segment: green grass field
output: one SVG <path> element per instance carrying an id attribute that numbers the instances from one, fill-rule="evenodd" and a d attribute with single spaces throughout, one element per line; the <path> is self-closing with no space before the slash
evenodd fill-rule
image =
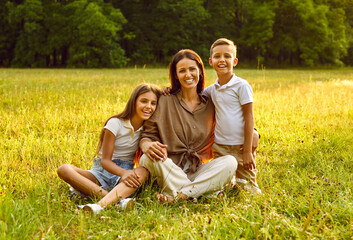
<path id="1" fill-rule="evenodd" d="M 202 199 L 195 203 L 181 203 L 169 205 L 159 205 L 152 195 L 158 188 L 150 183 L 146 185 L 137 196 L 137 206 L 130 212 L 121 211 L 117 206 L 110 207 L 97 216 L 86 215 L 76 210 L 77 204 L 86 202 L 79 200 L 70 200 L 68 196 L 68 186 L 57 177 L 56 170 L 64 162 L 88 169 L 95 151 L 101 127 L 108 117 L 122 110 L 133 88 L 140 82 L 150 82 L 162 86 L 168 85 L 168 69 L 79 70 L 36 70 L 0 69 L 0 213 L 0 239 L 242 239 L 353 239 L 353 69 L 333 70 L 238 70 L 237 75 L 248 80 L 253 88 L 255 96 L 254 110 L 256 126 L 262 136 L 257 157 L 259 173 L 258 182 L 263 192 L 262 196 L 253 196 L 242 192 L 228 191 L 224 199 Z M 215 78 L 214 71 L 207 69 L 207 87 Z"/>

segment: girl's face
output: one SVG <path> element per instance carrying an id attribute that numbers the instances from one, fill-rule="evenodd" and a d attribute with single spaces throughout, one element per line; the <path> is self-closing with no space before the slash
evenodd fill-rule
<path id="1" fill-rule="evenodd" d="M 154 112 L 156 108 L 157 104 L 157 96 L 151 91 L 141 94 L 136 100 L 135 107 L 135 117 L 136 117 L 143 121 L 149 119 Z"/>
<path id="2" fill-rule="evenodd" d="M 197 65 L 196 61 L 193 60 L 188 58 L 182 58 L 176 65 L 176 72 L 177 78 L 179 81 L 181 85 L 181 91 L 194 88 L 196 89 L 198 84 L 199 80 L 200 71 Z"/>

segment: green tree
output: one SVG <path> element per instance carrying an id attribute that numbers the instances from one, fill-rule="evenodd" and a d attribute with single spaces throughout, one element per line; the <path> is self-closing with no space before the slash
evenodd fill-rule
<path id="1" fill-rule="evenodd" d="M 25 0 L 23 4 L 20 4 L 16 6 L 10 2 L 8 3 L 9 11 L 9 23 L 19 29 L 18 33 L 18 37 L 16 39 L 16 45 L 14 51 L 14 57 L 11 62 L 12 66 L 37 67 L 42 67 L 46 65 L 45 61 L 45 57 L 48 53 L 45 48 L 46 44 L 46 32 L 43 28 L 44 15 L 44 11 L 41 0 Z"/>
<path id="2" fill-rule="evenodd" d="M 331 64 L 340 65 L 353 63 L 353 0 L 182 0 L 178 1 L 168 0 L 64 0 L 0 0 L 4 3 L 0 7 L 0 66 L 39 67 L 117 67 L 124 66 L 126 62 L 148 64 L 169 62 L 172 55 L 182 48 L 192 48 L 206 60 L 208 56 L 211 43 L 219 37 L 231 38 L 239 48 L 238 55 L 242 62 L 246 61 L 265 60 L 266 66 L 277 65 L 302 65 Z"/>
<path id="3" fill-rule="evenodd" d="M 245 51 L 248 57 L 255 57 L 262 62 L 266 52 L 268 48 L 269 41 L 273 38 L 273 27 L 275 20 L 275 14 L 274 9 L 276 5 L 274 2 L 268 1 L 265 2 L 256 0 L 243 1 L 246 7 L 243 11 L 244 22 L 240 31 L 240 43 L 245 47 Z"/>
<path id="4" fill-rule="evenodd" d="M 342 11 L 338 18 L 341 22 L 344 21 L 345 29 L 345 34 L 347 50 L 345 56 L 342 56 L 341 59 L 342 60 L 344 64 L 353 66 L 353 0 L 332 0 L 328 1 L 330 5 L 332 9 L 344 10 L 344 20 L 342 16 Z M 337 19 L 333 13 L 331 17 L 332 18 L 336 20 L 338 20 Z M 342 33 L 342 30 L 337 32 Z M 342 29 L 343 28 L 339 28 L 338 30 Z M 338 44 L 340 43 L 339 41 Z"/>
<path id="5" fill-rule="evenodd" d="M 346 36 L 345 13 L 342 8 L 331 8 L 327 14 L 328 24 L 328 37 L 325 43 L 325 48 L 320 54 L 321 63 L 332 63 L 336 65 L 343 65 L 343 63 L 340 59 L 347 54 L 348 41 Z"/>
<path id="6" fill-rule="evenodd" d="M 50 67 L 66 67 L 69 55 L 68 50 L 69 44 L 72 37 L 70 30 L 71 19 L 70 15 L 66 12 L 65 6 L 66 2 L 46 0 L 45 3 L 45 18 L 44 27 L 48 33 L 47 40 L 47 46 L 49 54 L 46 58 L 47 66 Z"/>
<path id="7" fill-rule="evenodd" d="M 225 0 L 207 0 L 204 4 L 206 10 L 208 14 L 207 18 L 204 22 L 204 28 L 203 39 L 208 43 L 207 50 L 208 50 L 213 42 L 217 39 L 223 37 L 234 40 L 235 44 L 239 45 L 240 41 L 240 31 L 244 23 L 243 12 L 244 9 L 242 5 L 244 3 L 241 1 Z M 209 56 L 209 51 L 207 51 L 206 56 Z"/>
<path id="8" fill-rule="evenodd" d="M 126 21 L 120 10 L 113 8 L 111 4 L 105 3 L 101 0 L 87 1 L 89 0 L 79 0 L 66 5 L 67 13 L 71 16 L 71 23 L 69 26 L 69 30 L 71 37 L 69 40 L 69 52 L 70 56 L 69 61 L 69 66 L 104 67 L 120 67 L 127 63 L 124 55 L 124 51 L 118 43 L 120 36 L 117 32 L 121 31 L 123 25 Z"/>
<path id="9" fill-rule="evenodd" d="M 125 37 L 123 45 L 127 52 L 128 57 L 134 62 L 141 63 L 148 63 L 169 62 L 172 55 L 182 48 L 192 48 L 199 52 L 209 44 L 203 40 L 204 32 L 204 22 L 207 17 L 207 13 L 203 6 L 203 1 L 199 0 L 184 0 L 180 1 L 164 0 L 124 0 L 117 2 L 115 6 L 119 8 L 128 20 L 128 24 L 124 27 Z"/>
<path id="10" fill-rule="evenodd" d="M 2 0 L 1 0 L 0 9 L 0 24 L 1 28 L 0 29 L 0 66 L 8 67 L 10 65 L 14 52 L 13 54 L 14 47 L 16 43 L 15 32 L 12 26 L 9 24 L 8 19 L 9 11 L 7 6 L 6 5 L 6 1 Z"/>
<path id="11" fill-rule="evenodd" d="M 119 32 L 122 30 L 122 26 L 126 21 L 120 10 L 113 8 L 110 3 L 106 3 L 102 0 L 53 1 L 47 0 L 26 0 L 22 3 L 8 3 L 9 13 L 8 20 L 17 36 L 15 40 L 14 55 L 11 61 L 12 66 L 31 67 L 66 66 L 93 67 L 118 67 L 123 66 L 126 62 L 124 51 L 121 47 L 118 42 L 120 38 Z"/>
<path id="12" fill-rule="evenodd" d="M 276 15 L 273 30 L 274 35 L 270 43 L 268 51 L 270 58 L 277 58 L 278 63 L 303 64 L 311 66 L 319 63 L 324 64 L 341 64 L 340 58 L 345 54 L 347 45 L 346 38 L 346 28 L 344 22 L 345 14 L 343 10 L 320 2 L 315 2 L 311 0 L 279 0 L 275 11 Z"/>

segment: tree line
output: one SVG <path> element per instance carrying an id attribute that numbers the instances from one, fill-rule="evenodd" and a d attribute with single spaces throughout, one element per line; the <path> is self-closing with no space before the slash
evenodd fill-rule
<path id="1" fill-rule="evenodd" d="M 238 47 L 238 58 L 252 65 L 261 64 L 268 66 L 282 66 L 353 65 L 353 0 L 182 0 L 178 1 L 170 0 L 1 0 L 0 11 L 0 67 L 120 67 L 137 64 L 167 64 L 172 55 L 182 48 L 190 48 L 196 51 L 206 60 L 209 55 L 209 48 L 213 41 L 220 37 L 232 39 Z"/>

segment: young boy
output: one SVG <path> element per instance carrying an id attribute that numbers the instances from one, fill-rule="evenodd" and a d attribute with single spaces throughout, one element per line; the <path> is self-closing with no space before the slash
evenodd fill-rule
<path id="1" fill-rule="evenodd" d="M 238 166 L 236 174 L 237 178 L 249 181 L 250 186 L 246 189 L 253 193 L 261 194 L 261 190 L 258 187 L 256 180 L 257 171 L 256 167 L 255 156 L 252 152 L 252 145 L 254 128 L 253 107 L 253 94 L 252 89 L 248 82 L 236 76 L 233 72 L 233 67 L 235 67 L 238 61 L 236 57 L 236 47 L 232 41 L 224 38 L 220 38 L 213 43 L 210 49 L 210 53 L 209 64 L 213 67 L 217 74 L 218 78 L 215 83 L 204 89 L 203 94 L 211 97 L 216 110 L 215 142 L 212 147 L 214 152 L 215 158 L 226 155 L 232 155 L 238 160 Z"/>

